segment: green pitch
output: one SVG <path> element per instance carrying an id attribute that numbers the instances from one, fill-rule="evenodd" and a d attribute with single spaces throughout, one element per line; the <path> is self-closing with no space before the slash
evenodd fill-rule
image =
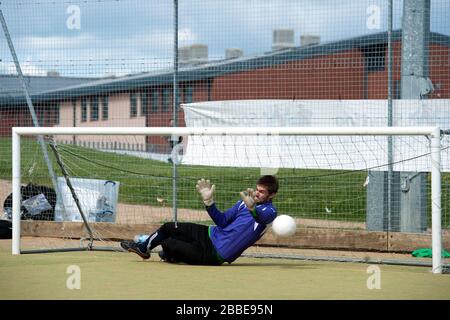
<path id="1" fill-rule="evenodd" d="M 80 252 L 41 254 L 11 255 L 10 240 L 0 240 L 0 300 L 11 299 L 167 299 L 175 300 L 188 299 L 198 300 L 231 299 L 247 300 L 252 299 L 379 299 L 450 299 L 450 274 L 437 275 L 429 273 L 431 268 L 380 265 L 380 289 L 368 289 L 367 282 L 372 273 L 367 273 L 369 265 L 365 264 L 300 261 L 295 260 L 240 258 L 232 264 L 218 267 L 204 266 L 174 265 L 160 262 L 155 253 L 147 262 L 130 253 L 96 252 Z M 67 283 L 74 285 L 72 266 L 79 268 L 79 289 L 69 289 Z"/>
<path id="2" fill-rule="evenodd" d="M 279 211 L 300 218 L 306 218 L 365 222 L 366 191 L 363 185 L 367 175 L 367 171 L 285 169 L 280 169 L 277 174 L 281 184 L 275 203 Z M 61 145 L 59 150 L 65 162 L 70 168 L 70 176 L 94 179 L 109 179 L 121 182 L 119 198 L 119 202 L 124 203 L 159 206 L 157 195 L 165 199 L 168 203 L 172 203 L 172 165 L 168 163 L 89 149 L 75 146 Z M 210 179 L 217 187 L 215 198 L 223 209 L 230 207 L 239 199 L 239 191 L 253 186 L 260 173 L 260 168 L 241 168 L 190 166 L 180 165 L 178 169 L 178 184 L 177 201 L 180 208 L 204 210 L 195 188 L 196 181 L 202 177 Z M 29 139 L 22 139 L 22 160 L 23 183 L 28 180 L 27 172 L 33 167 L 33 183 L 51 185 L 45 164 L 37 142 Z M 5 150 L 9 154 L 0 158 L 0 179 L 11 181 L 12 166 L 11 161 L 11 138 L 0 138 L 0 150 Z M 448 203 L 450 194 L 448 189 L 450 174 L 442 173 L 442 187 L 442 228 L 448 228 L 450 223 Z M 63 176 L 54 158 L 53 152 L 49 150 L 50 157 L 53 161 L 53 166 L 58 176 Z M 327 205 L 333 207 L 333 214 L 324 216 Z"/>

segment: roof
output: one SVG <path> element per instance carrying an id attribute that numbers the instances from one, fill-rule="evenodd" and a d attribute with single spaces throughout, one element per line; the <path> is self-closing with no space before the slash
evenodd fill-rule
<path id="1" fill-rule="evenodd" d="M 215 61 L 193 66 L 180 67 L 178 71 L 178 82 L 200 80 L 212 78 L 225 74 L 239 72 L 272 66 L 285 63 L 291 61 L 307 59 L 317 56 L 331 54 L 372 45 L 387 43 L 388 38 L 387 31 L 348 39 L 312 45 L 296 47 L 268 52 L 262 55 Z M 112 92 L 133 90 L 154 85 L 170 85 L 173 81 L 173 69 L 132 75 L 111 79 L 103 79 L 92 81 L 80 81 L 80 83 L 63 83 L 59 86 L 40 91 L 36 89 L 32 97 L 33 101 L 50 101 L 62 96 L 66 99 L 95 94 L 99 95 Z M 450 47 L 450 37 L 445 35 L 431 32 L 429 42 Z M 0 105 L 15 103 L 25 103 L 24 97 L 16 97 L 7 101 L 0 96 Z M 401 41 L 401 30 L 395 30 L 391 36 L 393 41 Z"/>
<path id="2" fill-rule="evenodd" d="M 72 77 L 50 76 L 23 76 L 30 96 L 34 96 L 42 92 L 50 91 L 65 87 L 74 86 L 93 81 L 93 78 L 78 78 Z M 15 99 L 24 103 L 25 101 L 22 85 L 17 75 L 4 75 L 0 74 L 0 106 L 5 102 L 14 103 Z"/>

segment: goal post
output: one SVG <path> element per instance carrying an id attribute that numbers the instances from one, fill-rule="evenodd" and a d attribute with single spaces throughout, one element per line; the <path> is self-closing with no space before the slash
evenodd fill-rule
<path id="1" fill-rule="evenodd" d="M 430 170 L 431 176 L 431 214 L 432 236 L 432 273 L 442 273 L 443 265 L 441 257 L 442 244 L 441 223 L 441 132 L 440 127 L 313 127 L 200 127 L 80 127 L 13 127 L 12 132 L 12 194 L 13 198 L 12 203 L 13 231 L 12 254 L 21 254 L 21 153 L 21 136 L 60 136 L 73 135 L 82 136 L 86 135 L 93 136 L 120 136 L 124 135 L 143 136 L 169 136 L 173 135 L 199 137 L 217 137 L 235 136 L 244 138 L 248 136 L 259 137 L 308 136 L 323 136 L 327 137 L 334 136 L 338 137 L 349 136 L 423 136 L 429 139 L 429 151 L 431 162 Z"/>

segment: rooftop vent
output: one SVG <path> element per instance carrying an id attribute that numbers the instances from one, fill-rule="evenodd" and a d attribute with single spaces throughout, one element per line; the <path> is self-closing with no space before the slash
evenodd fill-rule
<path id="1" fill-rule="evenodd" d="M 204 63 L 208 61 L 208 46 L 200 44 L 196 44 L 192 45 L 183 47 L 180 47 L 178 51 L 179 58 L 179 62 L 182 63 L 189 64 Z"/>
<path id="2" fill-rule="evenodd" d="M 47 77 L 59 77 L 60 75 L 61 74 L 57 71 L 47 71 Z"/>
<path id="3" fill-rule="evenodd" d="M 305 34 L 300 36 L 300 45 L 303 46 L 311 45 L 315 45 L 320 43 L 320 36 L 316 35 L 309 34 Z"/>
<path id="4" fill-rule="evenodd" d="M 243 56 L 243 50 L 238 48 L 227 48 L 225 52 L 225 58 L 228 59 L 233 59 L 238 58 L 242 56 Z"/>
<path id="5" fill-rule="evenodd" d="M 291 48 L 295 46 L 294 41 L 294 30 L 292 29 L 277 29 L 273 31 L 273 39 L 272 50 L 278 50 L 282 49 Z"/>

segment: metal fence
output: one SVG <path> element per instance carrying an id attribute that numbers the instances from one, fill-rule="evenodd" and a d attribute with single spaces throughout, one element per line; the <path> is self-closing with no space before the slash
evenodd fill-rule
<path id="1" fill-rule="evenodd" d="M 259 114 L 268 101 L 307 102 L 305 114 L 321 111 L 309 119 L 311 126 L 348 125 L 360 120 L 366 125 L 440 125 L 444 130 L 450 127 L 449 105 L 450 93 L 450 2 L 442 0 L 292 1 L 239 0 L 222 1 L 178 0 L 170 1 L 138 0 L 55 1 L 51 0 L 11 1 L 0 3 L 4 21 L 0 38 L 0 146 L 1 156 L 0 180 L 11 181 L 10 148 L 11 128 L 15 126 L 159 126 L 186 126 L 187 122 L 184 105 L 205 103 L 210 108 L 225 108 L 219 113 L 222 120 L 239 121 L 251 114 L 250 123 L 261 118 L 288 125 L 302 123 L 304 115 L 288 118 L 286 112 Z M 390 138 L 382 151 L 386 156 L 384 172 L 373 172 L 365 166 L 363 177 L 372 176 L 372 192 L 354 193 L 351 189 L 358 185 L 361 178 L 358 174 L 344 181 L 349 187 L 346 194 L 352 201 L 343 221 L 375 224 L 375 230 L 401 231 L 403 209 L 418 216 L 413 225 L 404 226 L 406 232 L 425 232 L 429 226 L 429 191 L 427 173 L 394 171 L 395 151 L 403 142 L 396 144 Z M 117 137 L 108 140 L 82 136 L 70 136 L 58 141 L 63 145 L 147 157 L 167 167 L 165 193 L 172 203 L 175 217 L 177 208 L 189 208 L 191 200 L 182 195 L 191 191 L 183 181 L 183 166 L 168 162 L 173 145 L 166 137 Z M 317 200 L 317 207 L 306 218 L 336 219 L 327 215 L 328 203 L 343 201 L 339 200 Z M 362 107 L 353 113 L 332 114 L 323 105 L 328 101 L 332 108 L 348 105 L 352 101 L 362 101 Z M 227 113 L 226 101 L 253 100 L 245 109 Z M 404 183 L 415 185 L 415 202 L 402 198 Z M 443 172 L 443 203 L 449 199 L 449 173 Z M 449 163 L 448 137 L 443 137 L 442 162 Z M 450 228 L 448 210 L 444 207 L 443 228 Z M 410 101 L 414 108 L 396 105 L 396 100 Z M 336 190 L 330 187 L 322 197 L 331 199 Z M 322 182 L 313 189 L 320 193 L 328 182 Z M 137 203 L 143 194 L 123 201 Z M 293 210 L 297 204 L 281 204 L 287 210 Z M 381 207 L 366 204 L 382 203 Z M 34 155 L 42 151 L 27 151 Z M 299 192 L 293 184 L 292 191 Z"/>

